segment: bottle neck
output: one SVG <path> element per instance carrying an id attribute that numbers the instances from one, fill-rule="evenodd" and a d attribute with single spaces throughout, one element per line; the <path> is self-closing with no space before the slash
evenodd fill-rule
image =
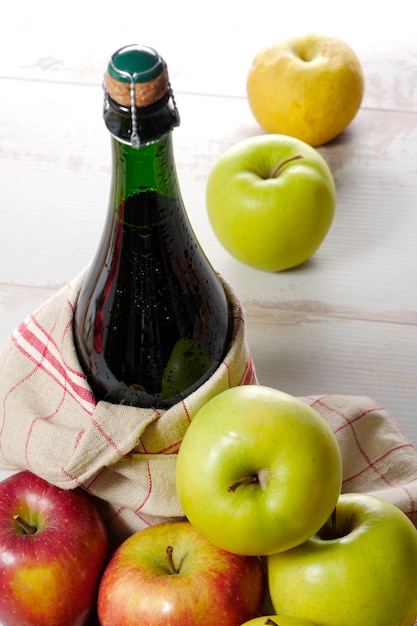
<path id="1" fill-rule="evenodd" d="M 113 176 L 111 198 L 115 208 L 123 201 L 146 190 L 170 197 L 178 196 L 179 190 L 173 153 L 172 138 L 172 133 L 168 132 L 157 141 L 143 145 L 139 148 L 134 148 L 129 144 L 124 143 L 117 138 L 112 137 Z"/>
<path id="2" fill-rule="evenodd" d="M 136 148 L 155 141 L 180 124 L 180 118 L 171 89 L 169 88 L 165 95 L 156 102 L 146 107 L 137 107 L 133 104 L 129 107 L 117 103 L 105 92 L 103 116 L 106 125 L 111 134 L 123 143 L 130 144 L 134 143 Z M 131 141 L 135 136 L 135 142 Z"/>

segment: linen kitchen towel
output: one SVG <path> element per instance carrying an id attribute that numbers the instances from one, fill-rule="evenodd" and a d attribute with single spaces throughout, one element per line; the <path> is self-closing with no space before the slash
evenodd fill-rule
<path id="1" fill-rule="evenodd" d="M 224 284 L 231 308 L 234 326 L 230 345 L 224 360 L 210 379 L 182 402 L 165 411 L 145 409 L 96 401 L 81 369 L 74 346 L 72 328 L 74 308 L 85 276 L 85 270 L 19 325 L 5 345 L 0 356 L 0 468 L 8 470 L 28 469 L 57 486 L 70 489 L 80 486 L 107 503 L 105 514 L 111 527 L 120 536 L 154 523 L 184 516 L 174 489 L 176 453 L 193 414 L 212 397 L 227 388 L 257 382 L 246 340 L 243 309 L 229 286 Z"/>
<path id="2" fill-rule="evenodd" d="M 95 401 L 78 361 L 72 338 L 72 324 L 74 308 L 85 273 L 83 272 L 25 320 L 13 333 L 0 354 L 0 469 L 11 470 L 29 469 L 53 484 L 68 489 L 82 487 L 96 497 L 115 543 L 148 525 L 184 516 L 175 491 L 175 470 L 176 454 L 192 416 L 209 399 L 226 388 L 244 384 L 256 384 L 256 376 L 245 336 L 244 316 L 240 303 L 225 282 L 225 287 L 233 310 L 234 332 L 228 354 L 211 379 L 183 402 L 164 412 Z M 301 398 L 322 415 L 332 428 L 340 445 L 343 461 L 343 492 L 369 492 L 389 500 L 401 509 L 417 524 L 417 453 L 393 417 L 372 398 L 341 395 L 317 395 Z"/>
<path id="3" fill-rule="evenodd" d="M 343 493 L 366 492 L 390 501 L 407 514 L 417 527 L 417 452 L 397 422 L 386 409 L 370 398 L 357 396 L 322 395 L 302 398 L 319 413 L 328 422 L 336 436 L 341 450 L 343 465 L 343 482 L 342 489 Z"/>

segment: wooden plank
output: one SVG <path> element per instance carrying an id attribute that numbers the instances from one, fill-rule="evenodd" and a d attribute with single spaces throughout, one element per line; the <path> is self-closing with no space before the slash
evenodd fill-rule
<path id="1" fill-rule="evenodd" d="M 23 0 L 19 3 L 7 3 L 4 12 L 0 62 L 0 76 L 22 79 L 100 84 L 110 54 L 121 46 L 137 42 L 156 47 L 169 63 L 171 79 L 177 92 L 244 96 L 247 72 L 256 53 L 265 46 L 287 37 L 315 31 L 338 36 L 350 44 L 361 59 L 366 79 L 365 107 L 417 111 L 416 75 L 414 50 L 415 30 L 412 0 L 398 0 L 393 11 L 391 4 L 379 4 L 377 8 L 373 2 L 352 3 L 345 9 L 326 0 L 287 2 L 284 9 L 273 0 L 264 0 L 259 10 L 248 10 L 237 3 L 214 0 L 205 6 L 194 7 L 183 0 L 173 3 L 139 5 L 133 0 L 125 0 L 123 7 L 123 26 L 115 29 L 114 10 L 77 0 L 65 6 L 58 15 L 53 0 L 43 0 L 34 7 L 30 0 Z M 20 43 L 16 45 L 17 24 Z"/>
<path id="2" fill-rule="evenodd" d="M 417 146 L 417 114 L 362 110 L 354 123 L 338 140 L 320 150 L 333 171 L 338 195 L 336 217 L 324 244 L 309 263 L 290 272 L 271 274 L 243 266 L 224 251 L 212 232 L 205 209 L 205 185 L 211 167 L 222 152 L 237 141 L 258 133 L 244 100 L 179 94 L 178 103 L 183 122 L 174 137 L 177 166 L 183 193 L 190 217 L 202 245 L 213 264 L 236 289 L 243 302 L 270 307 L 277 303 L 299 302 L 299 306 L 321 306 L 323 311 L 350 317 L 416 322 L 415 301 L 417 254 L 414 234 L 417 228 L 417 183 L 413 172 Z M 0 149 L 1 189 L 4 210 L 0 244 L 3 257 L 14 262 L 0 264 L 0 283 L 56 287 L 66 282 L 90 261 L 98 243 L 107 207 L 110 170 L 110 150 L 108 134 L 101 120 L 101 92 L 99 87 L 5 81 L 17 100 L 10 120 L 11 95 L 0 102 L 0 117 L 6 120 Z M 32 118 L 25 117 L 25 94 L 30 93 Z"/>
<path id="3" fill-rule="evenodd" d="M 13 286 L 8 285 L 0 285 L 0 349 L 9 337 L 11 333 L 23 320 L 40 306 L 51 296 L 55 293 L 55 289 L 50 289 L 39 287 Z"/>
<path id="4" fill-rule="evenodd" d="M 386 407 L 408 435 L 413 444 L 417 446 L 417 428 L 415 417 L 417 378 L 417 325 L 379 322 L 332 317 L 305 310 L 274 308 L 245 307 L 247 340 L 255 365 L 259 382 L 299 396 L 304 395 L 329 393 L 370 396 Z M 4 343 L 12 329 L 48 297 L 53 294 L 53 290 L 3 286 L 0 291 L 0 345 Z"/>
<path id="5" fill-rule="evenodd" d="M 417 396 L 417 325 L 401 324 L 331 317 L 308 311 L 284 309 L 265 309 L 246 307 L 247 338 L 256 369 L 259 382 L 297 396 L 316 394 L 336 394 L 371 397 L 386 408 L 399 423 L 413 443 L 417 446 L 416 404 Z"/>

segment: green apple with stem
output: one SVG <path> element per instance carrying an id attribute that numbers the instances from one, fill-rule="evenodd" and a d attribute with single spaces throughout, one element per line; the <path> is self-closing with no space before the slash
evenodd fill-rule
<path id="1" fill-rule="evenodd" d="M 270 134 L 248 138 L 232 146 L 220 156 L 210 171 L 206 187 L 206 204 L 209 219 L 215 234 L 220 242 L 229 253 L 241 262 L 258 269 L 275 272 L 295 267 L 309 259 L 317 250 L 327 234 L 333 220 L 336 202 L 336 194 L 334 180 L 328 164 L 316 149 L 296 138 L 283 135 Z"/>
<path id="2" fill-rule="evenodd" d="M 259 385 L 246 385 L 225 390 L 210 400 L 196 413 L 185 434 L 179 450 L 176 468 L 177 493 L 186 516 L 200 533 L 225 550 L 246 555 L 265 555 L 288 549 L 303 542 L 320 529 L 335 508 L 341 488 L 342 470 L 340 449 L 334 434 L 325 420 L 313 409 L 299 399 L 275 389 Z"/>
<path id="3" fill-rule="evenodd" d="M 259 558 L 235 555 L 220 549 L 198 533 L 187 520 L 157 524 L 132 535 L 121 544 L 112 557 L 101 580 L 98 599 L 98 614 L 101 626 L 153 626 L 157 624 L 175 626 L 237 626 L 259 614 L 264 600 L 266 585 L 263 565 Z"/>
<path id="4" fill-rule="evenodd" d="M 405 513 L 392 504 L 373 495 L 365 494 L 341 494 L 334 513 L 319 532 L 304 543 L 288 551 L 267 557 L 267 572 L 270 597 L 275 611 L 311 621 L 322 626 L 412 626 L 417 616 L 417 530 Z"/>

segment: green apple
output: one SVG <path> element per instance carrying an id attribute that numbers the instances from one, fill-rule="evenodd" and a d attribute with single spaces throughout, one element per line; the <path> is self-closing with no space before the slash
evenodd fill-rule
<path id="1" fill-rule="evenodd" d="M 186 516 L 200 533 L 225 550 L 244 555 L 264 555 L 287 549 L 303 542 L 320 529 L 335 508 L 341 488 L 342 471 L 340 451 L 335 436 L 326 422 L 317 412 L 299 399 L 272 388 L 258 385 L 248 385 L 225 390 L 207 402 L 196 414 L 186 432 L 179 450 L 176 468 L 177 493 Z"/>
<path id="2" fill-rule="evenodd" d="M 342 494 L 339 499 L 333 519 L 322 528 L 318 534 L 294 549 L 267 557 L 267 567 L 269 590 L 274 610 L 311 621 L 323 626 L 412 626 L 417 616 L 417 530 L 407 516 L 392 504 L 369 494 Z"/>
<path id="3" fill-rule="evenodd" d="M 157 624 L 171 626 L 237 626 L 260 613 L 265 593 L 265 578 L 263 566 L 259 558 L 234 555 L 221 550 L 199 534 L 188 521 L 159 523 L 130 536 L 115 552 L 103 575 L 100 586 L 98 600 L 98 614 L 101 626 L 153 626 Z"/>
<path id="4" fill-rule="evenodd" d="M 241 625 L 242 626 L 315 626 L 312 622 L 292 617 L 280 615 L 269 615 L 255 618 Z"/>
<path id="5" fill-rule="evenodd" d="M 208 216 L 215 234 L 226 250 L 239 261 L 265 271 L 281 271 L 300 265 L 312 256 L 322 243 L 332 223 L 336 204 L 335 184 L 328 164 L 316 149 L 298 139 L 283 135 L 272 134 L 248 138 L 232 146 L 221 155 L 210 171 L 206 188 L 206 203 Z"/>

